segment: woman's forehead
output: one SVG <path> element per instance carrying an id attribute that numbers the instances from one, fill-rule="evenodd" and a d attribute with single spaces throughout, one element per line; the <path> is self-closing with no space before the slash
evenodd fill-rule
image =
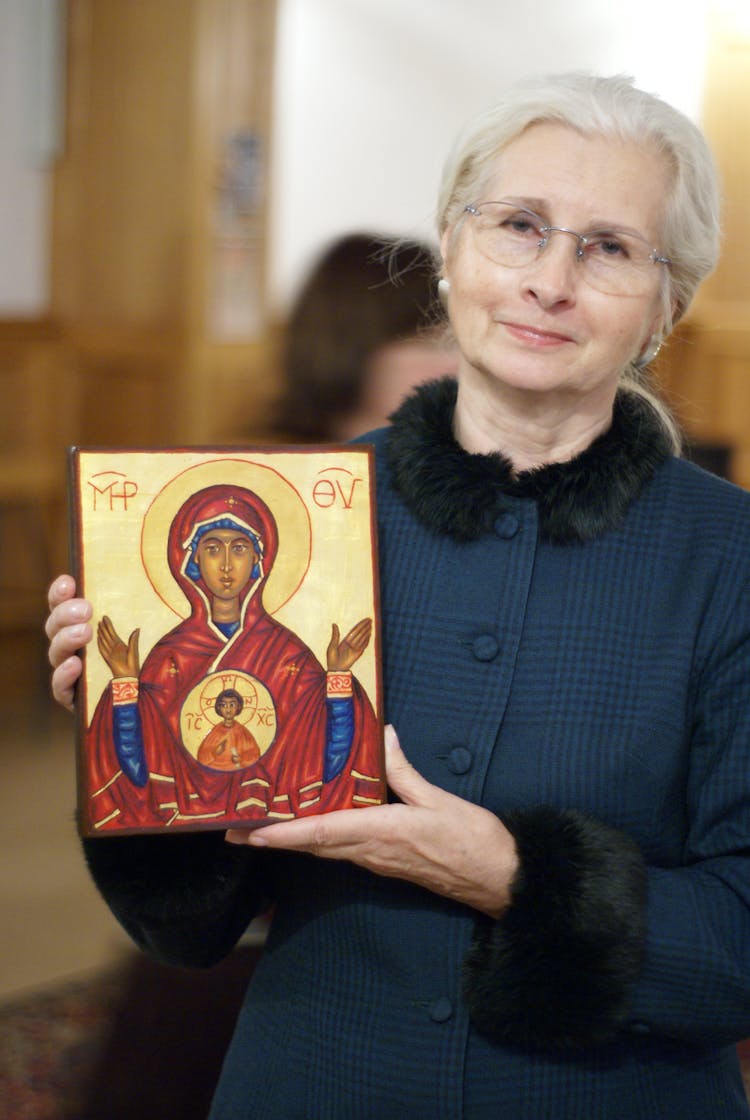
<path id="1" fill-rule="evenodd" d="M 493 160 L 483 185 L 484 201 L 509 198 L 525 202 L 532 207 L 554 212 L 549 217 L 562 224 L 582 223 L 589 226 L 616 224 L 654 235 L 659 232 L 670 181 L 670 166 L 652 144 L 595 133 L 584 133 L 560 122 L 540 122 L 531 126 L 509 143 Z"/>

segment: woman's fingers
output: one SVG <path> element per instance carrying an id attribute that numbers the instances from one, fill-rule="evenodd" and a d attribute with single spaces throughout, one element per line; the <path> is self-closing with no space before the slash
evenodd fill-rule
<path id="1" fill-rule="evenodd" d="M 55 701 L 72 710 L 75 685 L 81 673 L 82 665 L 78 652 L 94 637 L 91 623 L 92 607 L 86 599 L 75 598 L 76 584 L 70 575 L 61 575 L 54 580 L 49 589 L 48 598 L 50 609 L 44 628 L 49 641 L 48 658 L 53 670 L 51 685 Z"/>
<path id="2" fill-rule="evenodd" d="M 61 603 L 74 597 L 76 588 L 75 581 L 72 576 L 64 574 L 57 577 L 51 584 L 48 590 L 48 601 L 50 612 Z"/>
<path id="3" fill-rule="evenodd" d="M 511 883 L 517 868 L 517 855 L 513 838 L 495 814 L 431 784 L 410 764 L 402 752 L 394 729 L 386 727 L 386 766 L 388 783 L 402 803 L 362 809 L 351 809 L 274 824 L 254 831 L 232 830 L 225 836 L 230 843 L 304 851 L 322 858 L 348 859 L 376 874 L 405 879 L 434 892 L 461 902 L 497 918 L 509 903 Z"/>
<path id="4" fill-rule="evenodd" d="M 381 810 L 373 808 L 339 810 L 322 815 L 299 818 L 293 821 L 276 823 L 253 831 L 238 829 L 228 830 L 225 837 L 230 843 L 248 844 L 254 847 L 271 847 L 308 852 L 323 858 L 356 860 L 357 849 L 370 844 L 382 819 L 372 820 L 372 813 Z"/>
<path id="5" fill-rule="evenodd" d="M 90 621 L 90 609 L 88 614 L 83 607 L 68 617 L 59 616 L 55 619 L 51 615 L 48 631 L 50 638 L 48 657 L 53 668 L 57 668 L 72 654 L 76 653 L 92 640 L 93 630 Z"/>
<path id="6" fill-rule="evenodd" d="M 73 711 L 74 703 L 75 686 L 80 676 L 82 669 L 81 659 L 76 655 L 72 655 L 62 662 L 54 671 L 52 675 L 52 694 L 57 703 L 70 711 Z"/>
<path id="7" fill-rule="evenodd" d="M 48 590 L 49 613 L 44 625 L 45 633 L 51 640 L 61 627 L 70 621 L 68 604 L 74 600 L 75 590 L 75 582 L 70 576 L 62 575 L 53 581 Z"/>

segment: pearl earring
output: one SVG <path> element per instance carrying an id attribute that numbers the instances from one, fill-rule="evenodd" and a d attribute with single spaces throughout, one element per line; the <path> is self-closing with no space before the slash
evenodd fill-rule
<path id="1" fill-rule="evenodd" d="M 450 282 L 446 277 L 441 277 L 438 282 L 437 286 L 438 296 L 441 304 L 447 312 L 448 300 L 450 292 Z"/>

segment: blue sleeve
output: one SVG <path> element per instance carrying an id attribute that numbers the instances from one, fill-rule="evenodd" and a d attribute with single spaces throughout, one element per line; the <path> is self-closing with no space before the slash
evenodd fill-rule
<path id="1" fill-rule="evenodd" d="M 139 787 L 145 786 L 149 777 L 148 769 L 145 758 L 141 720 L 137 702 L 113 706 L 113 735 L 117 759 L 126 777 L 135 785 Z"/>
<path id="2" fill-rule="evenodd" d="M 326 699 L 327 715 L 326 743 L 323 776 L 323 782 L 331 781 L 340 774 L 349 755 L 354 735 L 354 706 L 352 697 L 341 698 L 337 697 Z"/>
<path id="3" fill-rule="evenodd" d="M 693 707 L 689 764 L 684 794 L 689 820 L 684 867 L 649 867 L 648 911 L 648 951 L 641 977 L 632 995 L 632 1018 L 654 1034 L 686 1039 L 700 1045 L 733 1043 L 750 1035 L 750 802 L 750 582 L 711 627 L 706 625 L 706 641 L 709 651 Z"/>

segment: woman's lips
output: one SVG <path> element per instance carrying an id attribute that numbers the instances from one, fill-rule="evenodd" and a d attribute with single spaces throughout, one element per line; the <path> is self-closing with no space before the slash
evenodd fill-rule
<path id="1" fill-rule="evenodd" d="M 553 346 L 573 342 L 572 337 L 562 333 L 549 331 L 526 324 L 505 321 L 501 323 L 511 335 L 528 344 L 539 346 Z"/>

